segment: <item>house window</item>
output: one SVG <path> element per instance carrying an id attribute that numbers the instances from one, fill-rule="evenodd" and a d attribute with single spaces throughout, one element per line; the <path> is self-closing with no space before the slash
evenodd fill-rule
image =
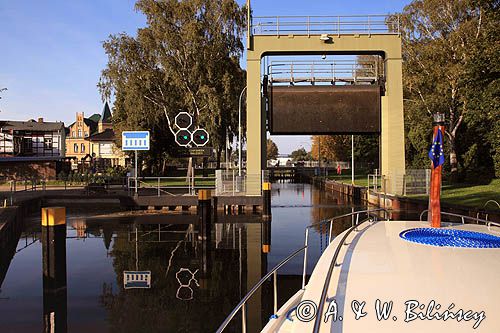
<path id="1" fill-rule="evenodd" d="M 85 137 L 88 137 L 89 136 L 87 131 L 86 133 L 85 131 Z"/>
<path id="2" fill-rule="evenodd" d="M 76 137 L 75 132 L 74 130 L 72 133 L 72 137 Z"/>
<path id="3" fill-rule="evenodd" d="M 33 143 L 32 138 L 27 137 L 23 137 L 25 138 L 22 138 L 22 152 L 25 153 L 29 154 L 33 153 Z"/>
<path id="4" fill-rule="evenodd" d="M 78 144 L 75 143 L 74 146 L 74 153 L 78 153 Z"/>
<path id="5" fill-rule="evenodd" d="M 44 149 L 47 150 L 52 150 L 53 146 L 53 142 L 52 138 L 44 138 Z"/>
<path id="6" fill-rule="evenodd" d="M 83 142 L 81 145 L 81 153 L 84 153 L 85 151 L 85 146 Z"/>
<path id="7" fill-rule="evenodd" d="M 80 129 L 78 129 L 78 136 L 79 138 L 82 137 L 82 130 Z"/>

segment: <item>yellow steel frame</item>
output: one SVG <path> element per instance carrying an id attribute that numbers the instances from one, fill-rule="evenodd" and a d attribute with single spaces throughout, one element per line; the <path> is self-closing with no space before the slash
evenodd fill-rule
<path id="1" fill-rule="evenodd" d="M 320 39 L 321 34 L 287 35 L 252 35 L 249 27 L 247 31 L 247 155 L 247 175 L 261 174 L 261 170 L 266 168 L 265 146 L 266 136 L 266 121 L 261 96 L 261 59 L 267 55 L 336 54 L 379 54 L 383 56 L 385 67 L 385 94 L 381 101 L 381 172 L 386 178 L 386 192 L 395 194 L 402 193 L 402 179 L 405 172 L 405 155 L 403 107 L 401 37 L 397 34 L 351 34 L 329 35 L 330 40 L 326 42 Z M 247 194 L 252 195 L 260 194 L 260 185 L 253 182 L 247 184 Z"/>

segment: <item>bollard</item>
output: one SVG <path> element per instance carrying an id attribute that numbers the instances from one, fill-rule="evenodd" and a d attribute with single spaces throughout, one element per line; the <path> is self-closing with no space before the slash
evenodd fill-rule
<path id="1" fill-rule="evenodd" d="M 213 223 L 217 223 L 218 219 L 218 198 L 219 197 L 215 196 L 212 198 L 213 202 L 213 208 L 214 212 L 213 216 L 214 220 Z"/>
<path id="2" fill-rule="evenodd" d="M 262 217 L 267 219 L 271 217 L 271 183 L 269 182 L 264 182 L 262 185 L 263 200 L 263 204 Z"/>
<path id="3" fill-rule="evenodd" d="M 270 252 L 271 248 L 271 219 L 267 219 L 262 222 L 262 253 L 266 254 Z"/>
<path id="4" fill-rule="evenodd" d="M 200 232 L 198 235 L 199 240 L 206 240 L 210 237 L 212 208 L 211 205 L 211 190 L 199 190 L 198 195 L 198 205 L 199 227 Z"/>
<path id="5" fill-rule="evenodd" d="M 198 205 L 199 225 L 199 229 L 198 238 L 201 242 L 201 247 L 200 251 L 201 257 L 200 263 L 201 267 L 200 267 L 202 277 L 206 277 L 210 276 L 211 266 L 210 250 L 211 242 L 211 219 L 212 215 L 211 196 L 211 190 L 200 190 L 198 193 Z"/>
<path id="6" fill-rule="evenodd" d="M 44 332 L 67 332 L 67 288 L 66 265 L 66 211 L 64 207 L 47 207 L 42 209 L 42 217 L 41 221 L 42 229 L 42 235 L 41 239 L 42 245 L 43 273 L 43 312 Z"/>

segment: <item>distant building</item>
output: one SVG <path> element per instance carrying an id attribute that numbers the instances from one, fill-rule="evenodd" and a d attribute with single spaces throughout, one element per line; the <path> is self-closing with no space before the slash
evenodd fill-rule
<path id="1" fill-rule="evenodd" d="M 126 166 L 126 160 L 127 156 L 116 146 L 115 142 L 115 136 L 114 132 L 112 128 L 107 128 L 103 131 L 92 135 L 85 139 L 90 142 L 90 155 L 94 158 L 96 166 L 101 169 L 109 167 L 122 166 Z"/>
<path id="2" fill-rule="evenodd" d="M 100 115 L 96 114 L 89 118 L 85 118 L 83 112 L 76 112 L 76 121 L 68 127 L 66 139 L 66 157 L 70 158 L 74 158 L 72 164 L 76 164 L 85 158 L 89 153 L 90 147 L 89 142 L 84 139 L 88 137 L 97 131 Z"/>
<path id="3" fill-rule="evenodd" d="M 44 122 L 43 118 L 39 118 L 38 121 L 33 120 L 25 121 L 0 121 L 0 176 L 6 177 L 10 179 L 35 178 L 55 178 L 57 173 L 61 171 L 63 167 L 62 160 L 65 156 L 65 131 L 63 122 Z"/>
<path id="4" fill-rule="evenodd" d="M 84 164 L 89 166 L 98 164 L 103 167 L 120 165 L 125 166 L 125 157 L 116 147 L 114 143 L 114 133 L 112 127 L 112 115 L 108 104 L 106 101 L 101 115 L 95 114 L 86 119 L 83 112 L 76 112 L 76 121 L 70 125 L 67 130 L 66 145 L 66 157 L 71 159 L 72 165 L 72 169 L 76 169 L 80 165 Z"/>

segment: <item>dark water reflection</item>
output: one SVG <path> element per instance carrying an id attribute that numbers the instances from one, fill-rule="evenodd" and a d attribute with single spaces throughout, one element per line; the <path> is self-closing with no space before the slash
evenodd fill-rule
<path id="1" fill-rule="evenodd" d="M 264 228 L 257 217 L 234 217 L 231 223 L 215 223 L 212 229 L 211 241 L 207 244 L 198 240 L 195 216 L 161 216 L 105 218 L 95 217 L 105 212 L 87 208 L 85 212 L 69 210 L 67 222 L 66 257 L 67 287 L 67 325 L 70 332 L 213 332 L 250 288 L 268 271 L 292 251 L 304 244 L 304 228 L 308 225 L 332 216 L 343 214 L 363 207 L 354 207 L 338 198 L 305 184 L 273 184 L 273 199 L 270 253 L 263 253 L 263 239 L 267 242 Z M 44 332 L 44 304 L 42 276 L 42 254 L 40 218 L 35 216 L 25 221 L 26 225 L 11 261 L 1 256 L 0 271 L 6 270 L 6 276 L 0 282 L 0 332 Z M 269 282 L 250 300 L 248 311 L 248 332 L 257 332 L 267 320 L 272 311 L 272 287 Z M 279 271 L 279 301 L 282 305 L 301 285 L 303 256 L 299 257 Z M 151 270 L 152 289 L 123 289 L 123 270 Z M 314 263 L 326 246 L 327 229 L 315 228 L 310 237 L 310 244 L 308 272 L 314 267 Z M 344 230 L 352 222 L 348 219 L 334 224 L 334 235 Z M 236 318 L 227 332 L 238 332 L 241 319 Z"/>

